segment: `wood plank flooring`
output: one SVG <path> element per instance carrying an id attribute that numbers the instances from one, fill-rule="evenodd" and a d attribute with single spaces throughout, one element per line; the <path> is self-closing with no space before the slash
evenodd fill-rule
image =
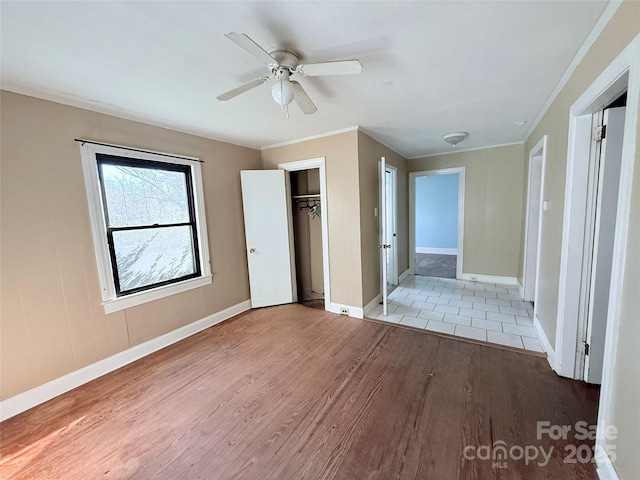
<path id="1" fill-rule="evenodd" d="M 553 425 L 573 425 L 578 421 L 595 424 L 598 388 L 555 376 L 543 358 L 436 336 L 403 328 L 339 316 L 296 304 L 251 311 L 196 335 L 0 424 L 0 478 L 5 479 L 282 479 L 439 479 L 597 479 L 593 465 L 564 463 L 567 445 L 581 445 L 572 437 L 555 443 L 547 436 L 536 439 L 536 421 L 548 421 Z M 469 459 L 480 448 L 501 441 L 509 448 L 532 446 L 554 451 L 545 466 L 510 458 L 500 465 L 479 458 Z"/>

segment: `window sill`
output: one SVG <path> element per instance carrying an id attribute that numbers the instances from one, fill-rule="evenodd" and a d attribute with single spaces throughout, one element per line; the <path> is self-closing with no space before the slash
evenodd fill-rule
<path id="1" fill-rule="evenodd" d="M 121 297 L 103 302 L 104 309 L 106 314 L 115 312 L 163 298 L 207 285 L 212 283 L 212 275 L 208 274 L 200 277 L 169 285 Z"/>

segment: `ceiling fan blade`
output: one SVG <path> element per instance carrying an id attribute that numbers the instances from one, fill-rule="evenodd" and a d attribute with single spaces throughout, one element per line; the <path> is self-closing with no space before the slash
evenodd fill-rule
<path id="1" fill-rule="evenodd" d="M 231 99 L 241 94 L 262 84 L 268 81 L 270 77 L 262 77 L 254 80 L 245 84 L 235 88 L 216 97 L 219 101 L 226 101 Z"/>
<path id="2" fill-rule="evenodd" d="M 362 72 L 362 64 L 357 60 L 344 60 L 342 61 L 337 61 L 300 65 L 296 68 L 297 72 L 304 76 L 340 75 L 359 74 Z"/>
<path id="3" fill-rule="evenodd" d="M 231 32 L 224 35 L 249 53 L 261 61 L 268 65 L 277 64 L 278 62 L 268 53 L 249 37 L 245 34 Z"/>
<path id="4" fill-rule="evenodd" d="M 289 82 L 293 85 L 294 89 L 294 99 L 304 114 L 307 115 L 315 113 L 317 110 L 317 108 L 301 85 L 295 81 Z"/>

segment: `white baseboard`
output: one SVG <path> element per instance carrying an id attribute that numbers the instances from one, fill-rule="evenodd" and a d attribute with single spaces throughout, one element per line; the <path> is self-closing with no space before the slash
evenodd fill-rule
<path id="1" fill-rule="evenodd" d="M 501 285 L 514 286 L 518 286 L 518 279 L 515 277 L 497 276 L 481 274 L 467 273 L 462 273 L 460 279 L 464 280 L 481 282 L 484 283 L 492 283 Z"/>
<path id="2" fill-rule="evenodd" d="M 524 288 L 521 282 L 520 283 L 520 279 L 518 279 L 519 294 L 522 299 L 524 299 Z"/>
<path id="3" fill-rule="evenodd" d="M 600 480 L 621 480 L 615 469 L 611 461 L 599 461 L 596 456 L 596 471 L 598 476 Z"/>
<path id="4" fill-rule="evenodd" d="M 382 298 L 382 294 L 378 294 L 375 298 L 364 307 L 364 316 L 367 316 L 374 308 L 378 306 Z"/>
<path id="5" fill-rule="evenodd" d="M 547 355 L 548 362 L 553 370 L 557 372 L 556 366 L 555 361 L 556 363 L 555 351 L 551 345 L 546 333 L 541 325 L 538 317 L 534 313 L 533 324 L 534 328 L 538 336 Z"/>
<path id="6" fill-rule="evenodd" d="M 333 313 L 341 314 L 341 309 L 346 309 L 348 312 L 348 316 L 361 319 L 364 318 L 364 309 L 361 307 L 356 307 L 332 302 L 330 306 L 330 311 Z"/>
<path id="7" fill-rule="evenodd" d="M 399 283 L 401 284 L 408 276 L 411 272 L 409 268 L 408 267 L 399 277 Z"/>
<path id="8" fill-rule="evenodd" d="M 5 420 L 102 376 L 168 346 L 239 314 L 251 308 L 250 299 L 233 306 L 138 345 L 77 370 L 20 394 L 0 402 L 0 421 Z"/>
<path id="9" fill-rule="evenodd" d="M 416 247 L 416 253 L 430 254 L 445 255 L 457 255 L 457 248 L 446 248 L 424 247 Z"/>

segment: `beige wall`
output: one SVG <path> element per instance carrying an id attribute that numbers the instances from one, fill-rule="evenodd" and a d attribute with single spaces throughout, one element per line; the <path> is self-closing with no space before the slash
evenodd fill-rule
<path id="1" fill-rule="evenodd" d="M 374 216 L 374 208 L 378 207 L 378 162 L 381 156 L 385 156 L 390 164 L 398 168 L 398 219 L 399 269 L 400 273 L 408 268 L 407 168 L 405 159 L 360 131 L 354 131 L 302 142 L 290 145 L 262 150 L 263 168 L 276 168 L 279 163 L 322 157 L 326 157 L 327 199 L 328 205 L 323 209 L 328 219 L 331 284 L 331 302 L 363 308 L 380 293 L 380 278 L 378 240 L 378 218 Z"/>
<path id="2" fill-rule="evenodd" d="M 377 246 L 379 242 L 379 218 L 374 215 L 374 209 L 379 207 L 379 159 L 384 156 L 388 164 L 397 168 L 397 226 L 398 270 L 401 275 L 408 267 L 408 221 L 407 160 L 403 157 L 381 144 L 359 130 L 358 137 L 359 177 L 360 185 L 360 218 L 362 259 L 363 305 L 367 305 L 371 301 L 380 293 L 380 251 Z"/>
<path id="3" fill-rule="evenodd" d="M 2 302 L 1 309 L 1 398 L 5 399 L 245 300 L 249 298 L 239 175 L 239 170 L 260 168 L 260 151 L 206 139 L 3 91 L 1 97 L 1 209 L 2 244 L 1 249 Z M 211 285 L 108 315 L 103 311 L 78 143 L 72 140 L 77 137 L 198 157 L 205 161 L 202 168 L 213 276 Z"/>
<path id="4" fill-rule="evenodd" d="M 465 167 L 465 208 L 463 253 L 463 272 L 468 273 L 512 277 L 517 277 L 521 251 L 521 234 L 524 164 L 524 145 L 514 145 L 441 155 L 409 160 L 409 172 L 413 172 L 458 167 Z"/>
<path id="5" fill-rule="evenodd" d="M 529 151 L 544 134 L 548 135 L 544 198 L 549 201 L 550 209 L 542 218 L 542 230 L 537 313 L 541 324 L 549 340 L 555 346 L 558 289 L 567 157 L 569 113 L 570 107 L 597 77 L 640 32 L 640 2 L 625 1 L 594 44 L 537 126 L 527 141 L 525 151 Z M 627 242 L 627 259 L 623 281 L 619 337 L 615 350 L 615 364 L 613 384 L 612 424 L 618 428 L 618 438 L 615 442 L 617 459 L 614 465 L 621 478 L 635 478 L 640 470 L 640 458 L 637 454 L 637 447 L 640 443 L 640 415 L 638 409 L 640 402 L 640 362 L 637 355 L 637 340 L 640 336 L 640 324 L 637 307 L 637 299 L 640 288 L 640 259 L 638 255 L 638 245 L 640 241 L 640 169 L 637 163 L 640 151 L 636 142 L 636 161 L 634 172 L 632 209 Z"/>
<path id="6" fill-rule="evenodd" d="M 324 213 L 328 217 L 331 302 L 362 308 L 362 285 L 360 229 L 359 189 L 357 138 L 358 131 L 354 131 L 269 149 L 262 150 L 262 164 L 264 169 L 275 169 L 278 164 L 321 157 L 325 157 L 326 161 L 327 204 L 324 208 Z"/>

